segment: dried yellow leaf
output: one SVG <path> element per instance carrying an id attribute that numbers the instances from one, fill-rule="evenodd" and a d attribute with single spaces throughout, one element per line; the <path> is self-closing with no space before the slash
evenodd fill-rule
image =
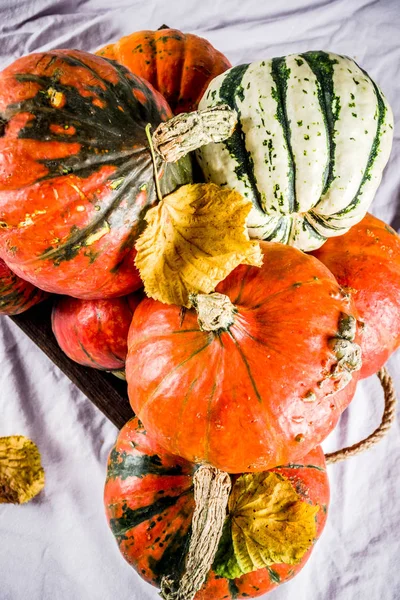
<path id="1" fill-rule="evenodd" d="M 246 219 L 253 204 L 236 192 L 228 189 L 223 189 L 214 184 L 191 184 L 182 187 L 166 197 L 155 207 L 148 211 L 146 218 L 148 225 L 136 244 L 137 255 L 135 262 L 140 272 L 147 295 L 164 303 L 191 307 L 190 294 L 213 292 L 217 284 L 240 264 L 262 266 L 262 253 L 258 242 L 249 239 L 246 227 Z"/>
<path id="2" fill-rule="evenodd" d="M 316 525 L 315 516 L 320 508 L 302 501 L 289 480 L 281 475 L 271 472 L 245 474 L 239 477 L 233 487 L 229 500 L 229 513 L 220 545 L 213 568 L 219 575 L 230 578 L 235 578 L 247 573 L 278 563 L 293 564 L 298 563 L 313 543 L 316 536 Z"/>
<path id="3" fill-rule="evenodd" d="M 45 480 L 44 470 L 41 465 L 41 459 L 39 451 L 36 445 L 29 439 L 23 436 L 0 437 L 0 503 L 16 503 L 21 504 L 29 501 L 43 489 Z"/>

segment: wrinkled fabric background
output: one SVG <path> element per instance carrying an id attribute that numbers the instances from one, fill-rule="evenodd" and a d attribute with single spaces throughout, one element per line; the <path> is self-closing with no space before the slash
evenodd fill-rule
<path id="1" fill-rule="evenodd" d="M 117 434 L 115 428 L 8 318 L 0 319 L 0 435 L 23 434 L 31 437 L 40 447 L 46 472 L 46 490 L 27 506 L 0 505 L 0 600 L 156 600 L 157 590 L 144 583 L 120 556 L 103 516 L 102 493 L 107 455 Z M 400 0 L 289 0 L 282 2 L 255 0 L 166 0 L 162 1 L 102 0 L 0 0 L 0 69 L 26 53 L 58 47 L 91 50 L 139 29 L 156 29 L 163 23 L 207 38 L 230 58 L 233 65 L 309 49 L 326 49 L 354 57 L 382 87 L 394 110 L 396 126 L 393 153 L 371 211 L 400 231 Z M 327 527 L 306 568 L 293 580 L 270 594 L 271 600 L 400 600 L 400 453 L 398 420 L 385 440 L 361 456 L 329 467 L 332 501 Z M 376 377 L 360 383 L 357 396 L 324 446 L 329 451 L 358 441 L 372 431 L 381 419 L 382 395 Z M 400 351 L 388 363 L 400 391 Z"/>

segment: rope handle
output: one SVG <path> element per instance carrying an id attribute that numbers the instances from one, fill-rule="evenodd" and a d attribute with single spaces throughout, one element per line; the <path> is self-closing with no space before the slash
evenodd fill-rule
<path id="1" fill-rule="evenodd" d="M 384 410 L 380 424 L 376 430 L 363 440 L 352 445 L 331 453 L 325 454 L 327 464 L 332 464 L 346 459 L 356 455 L 368 449 L 379 442 L 387 434 L 395 419 L 396 405 L 396 392 L 393 381 L 385 366 L 376 373 L 381 383 L 384 393 L 385 405 Z"/>

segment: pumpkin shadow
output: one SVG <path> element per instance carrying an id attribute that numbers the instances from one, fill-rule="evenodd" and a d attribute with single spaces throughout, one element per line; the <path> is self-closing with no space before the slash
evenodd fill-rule
<path id="1" fill-rule="evenodd" d="M 45 490 L 42 490 L 39 494 L 29 501 L 29 504 L 39 506 L 43 505 L 48 502 L 46 501 L 49 499 L 47 499 Z"/>

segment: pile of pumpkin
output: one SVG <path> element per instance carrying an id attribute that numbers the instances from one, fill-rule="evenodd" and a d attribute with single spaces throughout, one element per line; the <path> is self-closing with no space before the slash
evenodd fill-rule
<path id="1" fill-rule="evenodd" d="M 377 372 L 400 344 L 400 238 L 388 225 L 367 213 L 391 150 L 392 112 L 379 88 L 353 60 L 326 52 L 308 52 L 231 68 L 228 60 L 204 39 L 165 28 L 135 33 L 92 54 L 76 50 L 59 50 L 22 57 L 0 74 L 0 258 L 0 309 L 3 314 L 16 314 L 43 300 L 48 293 L 63 294 L 53 305 L 53 329 L 60 346 L 70 358 L 84 365 L 126 374 L 131 405 L 137 415 L 121 431 L 109 458 L 105 494 L 106 516 L 123 555 L 146 581 L 161 587 L 163 598 L 207 600 L 261 595 L 295 575 L 305 563 L 325 524 L 330 493 L 321 444 L 354 396 L 358 379 Z"/>

